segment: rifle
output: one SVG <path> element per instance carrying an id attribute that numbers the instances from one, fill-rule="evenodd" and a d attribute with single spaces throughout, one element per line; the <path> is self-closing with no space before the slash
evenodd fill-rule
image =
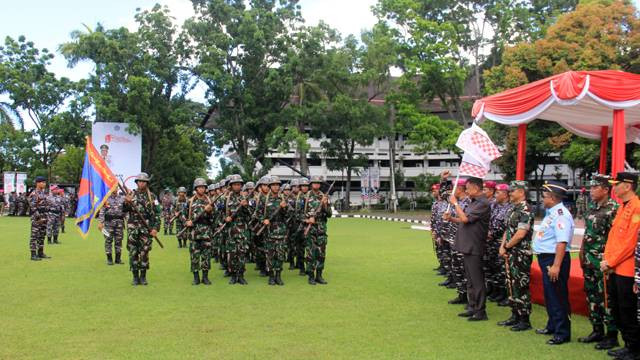
<path id="1" fill-rule="evenodd" d="M 215 232 L 213 235 L 214 237 L 218 235 L 224 229 L 228 223 L 228 222 L 225 221 Z M 244 206 L 238 206 L 238 207 L 232 214 L 228 215 L 233 219 L 241 209 Z"/>
<path id="2" fill-rule="evenodd" d="M 152 230 L 148 223 L 144 217 L 135 206 L 130 207 L 132 208 L 133 212 L 144 225 L 146 229 L 149 233 L 150 236 L 152 231 Z M 121 191 L 128 195 L 131 191 L 125 185 L 118 182 L 118 185 Z M 161 242 L 156 236 L 151 237 L 156 241 L 161 248 L 165 248 Z"/>
<path id="3" fill-rule="evenodd" d="M 199 214 L 197 218 L 192 221 L 194 224 L 203 218 L 205 213 L 206 213 L 204 210 L 203 212 Z M 185 226 L 181 231 L 176 234 L 177 237 L 181 235 L 185 231 L 190 228 Z M 219 194 L 213 201 L 210 201 L 210 205 L 213 205 L 222 195 L 223 194 Z"/>
<path id="4" fill-rule="evenodd" d="M 282 208 L 280 205 L 277 210 L 268 218 L 270 224 L 280 212 Z M 260 235 L 266 228 L 269 225 L 263 224 L 262 225 L 260 228 L 256 233 L 256 235 Z M 286 201 L 284 200 L 280 199 L 282 200 L 280 201 Z"/>
<path id="5" fill-rule="evenodd" d="M 318 216 L 323 207 L 322 202 L 314 212 L 313 215 L 314 218 Z M 314 224 L 310 223 L 306 226 L 306 227 L 303 233 L 304 236 L 307 236 L 309 231 L 310 231 L 311 227 Z M 324 196 L 328 197 L 335 183 L 335 181 L 334 181 L 329 188 L 327 192 Z M 328 203 L 327 206 L 330 206 Z"/>

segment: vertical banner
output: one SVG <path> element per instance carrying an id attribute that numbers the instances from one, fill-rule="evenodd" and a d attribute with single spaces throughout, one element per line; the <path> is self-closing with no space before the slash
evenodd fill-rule
<path id="1" fill-rule="evenodd" d="M 361 196 L 363 201 L 367 200 L 369 195 L 368 191 L 370 182 L 369 173 L 369 168 L 364 168 L 361 173 L 360 175 L 361 183 Z"/>
<path id="2" fill-rule="evenodd" d="M 4 172 L 3 177 L 3 186 L 4 194 L 9 194 L 15 191 L 16 191 L 15 176 L 16 174 L 13 172 Z"/>
<path id="3" fill-rule="evenodd" d="M 140 135 L 133 135 L 128 132 L 129 125 L 125 123 L 105 122 L 95 122 L 92 127 L 92 142 L 111 171 L 117 177 L 123 179 L 129 188 L 135 188 L 133 178 L 141 172 L 142 146 L 142 140 Z"/>
<path id="4" fill-rule="evenodd" d="M 379 167 L 373 167 L 375 168 L 370 168 L 369 172 L 370 174 L 370 183 L 371 193 L 373 198 L 376 199 L 378 198 L 378 192 L 380 188 L 380 171 Z"/>
<path id="5" fill-rule="evenodd" d="M 21 194 L 23 194 L 27 192 L 27 173 L 16 173 L 16 193 Z"/>

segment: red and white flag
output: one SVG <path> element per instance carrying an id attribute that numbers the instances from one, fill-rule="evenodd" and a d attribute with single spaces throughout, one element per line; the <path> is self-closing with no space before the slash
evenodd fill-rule
<path id="1" fill-rule="evenodd" d="M 471 127 L 461 132 L 456 144 L 456 146 L 463 150 L 468 159 L 468 155 L 473 158 L 484 168 L 488 170 L 492 161 L 501 156 L 500 152 L 496 145 L 491 140 L 485 131 L 474 123 Z"/>
<path id="2" fill-rule="evenodd" d="M 463 156 L 458 172 L 459 176 L 470 176 L 474 177 L 483 178 L 489 173 L 490 168 L 486 167 L 474 158 L 465 153 Z"/>

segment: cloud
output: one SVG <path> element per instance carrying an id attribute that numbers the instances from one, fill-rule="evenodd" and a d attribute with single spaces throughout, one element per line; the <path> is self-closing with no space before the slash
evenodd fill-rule
<path id="1" fill-rule="evenodd" d="M 358 37 L 363 29 L 371 29 L 377 20 L 371 11 L 371 7 L 377 3 L 377 0 L 302 0 L 300 3 L 303 17 L 308 25 L 315 25 L 321 20 L 340 31 L 344 38 L 351 33 Z"/>

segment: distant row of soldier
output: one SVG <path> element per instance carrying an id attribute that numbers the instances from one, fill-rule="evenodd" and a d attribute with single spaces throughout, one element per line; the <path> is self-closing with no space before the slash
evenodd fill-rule
<path id="1" fill-rule="evenodd" d="M 261 178 L 255 186 L 250 182 L 245 184 L 240 175 L 231 175 L 220 183 L 208 185 L 204 179 L 195 179 L 193 186 L 193 195 L 189 198 L 185 187 L 178 188 L 178 196 L 170 202 L 164 196 L 161 204 L 148 189 L 149 177 L 142 172 L 135 180 L 138 189 L 124 196 L 114 192 L 108 199 L 99 215 L 99 227 L 105 237 L 105 248 L 108 265 L 114 264 L 113 252 L 115 251 L 115 264 L 121 264 L 122 241 L 126 222 L 130 268 L 133 274 L 133 285 L 147 284 L 146 274 L 149 267 L 149 253 L 163 221 L 165 233 L 172 234 L 174 222 L 179 249 L 189 247 L 190 257 L 190 269 L 193 274 L 193 284 L 212 284 L 209 276 L 212 260 L 220 264 L 225 276 L 230 278 L 229 283 L 246 285 L 246 263 L 253 262 L 261 275 L 267 277 L 269 285 L 284 285 L 282 274 L 284 263 L 289 262 L 289 269 L 299 269 L 300 275 L 307 276 L 310 285 L 327 283 L 323 277 L 327 239 L 327 219 L 332 215 L 327 195 L 320 190 L 323 181 L 321 177 L 295 179 L 281 187 L 280 179 L 274 176 Z"/>

